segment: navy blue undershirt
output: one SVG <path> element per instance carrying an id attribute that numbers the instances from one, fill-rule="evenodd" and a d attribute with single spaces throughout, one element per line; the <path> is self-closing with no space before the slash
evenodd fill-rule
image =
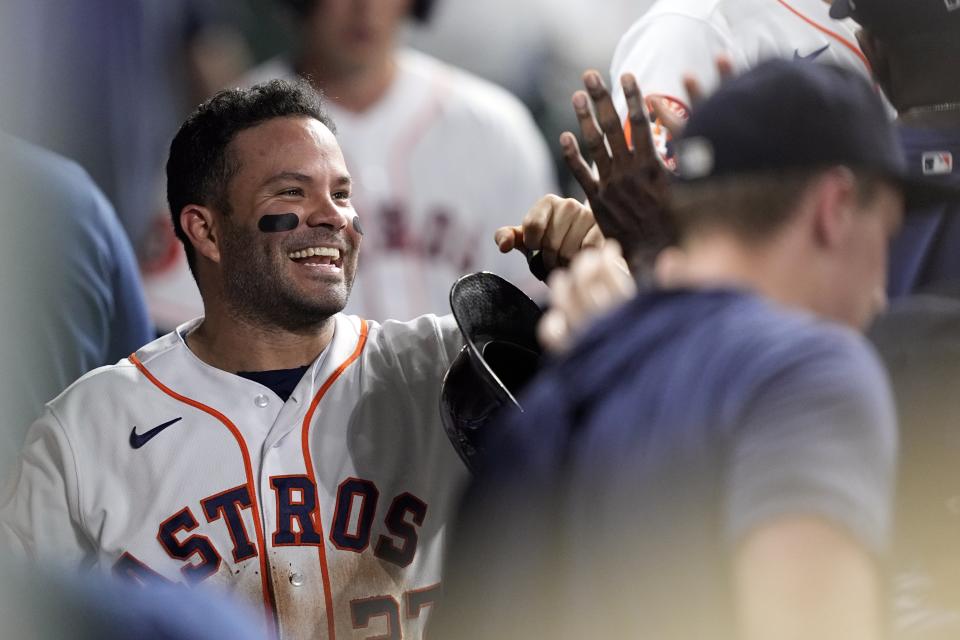
<path id="1" fill-rule="evenodd" d="M 237 375 L 258 383 L 269 388 L 278 396 L 286 402 L 306 372 L 310 365 L 289 369 L 285 369 L 251 372 L 238 372 Z"/>

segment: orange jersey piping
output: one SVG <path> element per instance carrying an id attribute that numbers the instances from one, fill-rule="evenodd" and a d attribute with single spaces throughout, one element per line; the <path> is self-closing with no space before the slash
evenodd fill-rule
<path id="1" fill-rule="evenodd" d="M 274 612 L 267 575 L 267 565 L 265 540 L 256 489 L 253 479 L 252 465 L 248 449 L 242 435 L 237 427 L 222 413 L 204 404 L 173 391 L 158 380 L 135 355 L 131 354 L 129 359 L 145 377 L 162 391 L 177 400 L 202 411 L 217 419 L 229 430 L 236 440 L 241 450 L 247 482 L 247 489 L 250 494 L 257 541 L 260 550 L 259 557 L 262 593 L 268 626 L 272 636 L 277 637 L 277 622 Z"/>
<path id="2" fill-rule="evenodd" d="M 361 327 L 360 336 L 356 347 L 352 354 L 330 375 L 317 392 L 312 401 L 302 424 L 302 447 L 307 474 L 314 486 L 318 486 L 309 446 L 309 432 L 314 413 L 325 394 L 341 375 L 359 356 L 363 350 L 367 341 L 368 327 L 366 320 L 361 320 Z M 325 550 L 326 542 L 320 512 L 319 490 L 315 503 L 314 524 L 323 542 L 317 547 L 319 558 L 324 589 L 324 596 L 327 615 L 328 636 L 329 640 L 335 640 L 336 636 L 332 592 Z"/>

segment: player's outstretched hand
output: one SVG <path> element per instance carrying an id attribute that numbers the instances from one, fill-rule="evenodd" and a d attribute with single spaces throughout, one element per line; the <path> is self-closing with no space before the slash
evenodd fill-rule
<path id="1" fill-rule="evenodd" d="M 534 251 L 539 251 L 547 270 L 568 265 L 573 256 L 584 248 L 601 246 L 605 238 L 596 224 L 592 211 L 576 200 L 547 194 L 538 200 L 530 209 L 519 226 L 501 227 L 496 231 L 495 240 L 501 252 L 506 253 L 515 249 L 523 252 L 529 257 Z"/>
<path id="2" fill-rule="evenodd" d="M 574 259 L 568 269 L 555 271 L 549 278 L 551 307 L 541 319 L 538 328 L 538 338 L 545 348 L 554 352 L 562 352 L 599 316 L 636 294 L 636 287 L 616 241 L 610 240 L 599 250 L 593 249 L 585 250 Z"/>
<path id="3" fill-rule="evenodd" d="M 633 74 L 625 74 L 621 79 L 628 107 L 632 147 L 628 144 L 610 95 L 597 71 L 589 71 L 584 74 L 584 83 L 587 90 L 574 93 L 572 100 L 587 153 L 597 167 L 596 175 L 581 152 L 576 137 L 570 132 L 563 132 L 560 141 L 566 163 L 585 192 L 597 222 L 605 237 L 618 240 L 635 276 L 648 270 L 658 252 L 675 240 L 675 230 L 667 212 L 669 192 L 667 172 L 657 157 L 643 105 L 643 98 Z M 589 106 L 592 100 L 596 117 Z"/>

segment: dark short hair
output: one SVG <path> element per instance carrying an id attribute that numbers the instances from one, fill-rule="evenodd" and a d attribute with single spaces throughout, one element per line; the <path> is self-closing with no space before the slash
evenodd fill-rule
<path id="1" fill-rule="evenodd" d="M 324 111 L 321 96 L 306 80 L 289 81 L 277 79 L 260 84 L 248 89 L 233 89 L 221 91 L 199 106 L 185 121 L 172 141 L 166 167 L 167 179 L 167 197 L 175 234 L 183 244 L 191 271 L 196 278 L 196 254 L 180 223 L 180 214 L 184 207 L 191 204 L 215 207 L 226 216 L 230 210 L 227 193 L 230 180 L 239 168 L 239 159 L 230 157 L 228 147 L 238 133 L 271 119 L 292 116 L 303 116 L 316 119 L 334 132 L 333 122 Z"/>
<path id="2" fill-rule="evenodd" d="M 746 241 L 762 240 L 771 236 L 791 219 L 803 193 L 826 168 L 772 170 L 750 174 L 714 178 L 698 182 L 673 184 L 670 211 L 682 239 L 695 231 L 709 228 L 729 230 Z M 865 206 L 875 197 L 881 178 L 869 172 L 854 171 L 858 202 Z"/>

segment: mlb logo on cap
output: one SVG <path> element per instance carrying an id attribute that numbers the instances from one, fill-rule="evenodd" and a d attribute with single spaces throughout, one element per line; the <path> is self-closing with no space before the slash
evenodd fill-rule
<path id="1" fill-rule="evenodd" d="M 922 156 L 922 169 L 924 175 L 940 175 L 952 173 L 953 165 L 952 153 L 944 151 L 934 151 L 930 152 L 925 152 Z"/>

